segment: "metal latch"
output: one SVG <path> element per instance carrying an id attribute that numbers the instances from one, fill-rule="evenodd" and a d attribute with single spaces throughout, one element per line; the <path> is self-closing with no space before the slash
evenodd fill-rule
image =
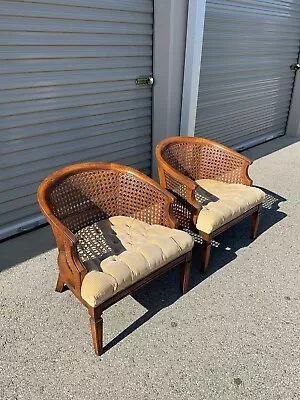
<path id="1" fill-rule="evenodd" d="M 149 86 L 153 86 L 154 82 L 154 78 L 151 76 L 141 76 L 137 78 L 136 78 L 135 82 L 137 86 L 142 87 Z"/>
<path id="2" fill-rule="evenodd" d="M 299 63 L 295 63 L 290 65 L 290 70 L 294 72 L 298 71 L 300 69 L 300 65 Z"/>

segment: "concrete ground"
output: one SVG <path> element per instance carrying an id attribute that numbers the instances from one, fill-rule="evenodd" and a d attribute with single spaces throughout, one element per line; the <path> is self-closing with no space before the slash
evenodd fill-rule
<path id="1" fill-rule="evenodd" d="M 300 245 L 300 143 L 283 137 L 250 150 L 246 153 L 256 160 L 250 171 L 256 185 L 265 188 L 268 195 L 260 227 L 260 235 L 253 243 L 249 239 L 249 219 L 218 238 L 217 247 L 213 249 L 209 275 L 203 276 L 199 271 L 199 250 L 196 246 L 189 292 L 180 298 L 178 271 L 173 270 L 138 292 L 133 296 L 129 296 L 105 312 L 104 321 L 106 352 L 101 358 L 93 355 L 87 312 L 69 291 L 59 294 L 54 292 L 57 273 L 56 262 L 57 255 L 50 229 L 46 227 L 7 241 L 0 245 L 1 264 L 0 283 L 0 400 L 24 399 L 28 400 L 59 399 L 93 400 L 98 399 L 199 399 L 295 400 L 300 398 Z"/>

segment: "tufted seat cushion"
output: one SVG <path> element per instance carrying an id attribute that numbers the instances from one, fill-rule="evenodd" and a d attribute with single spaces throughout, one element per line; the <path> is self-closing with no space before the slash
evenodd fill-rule
<path id="1" fill-rule="evenodd" d="M 231 184 L 209 179 L 203 179 L 196 181 L 200 188 L 196 192 L 195 198 L 203 207 L 199 214 L 196 226 L 198 230 L 209 234 L 229 222 L 243 214 L 255 206 L 263 202 L 265 195 L 263 191 L 257 188 L 239 184 Z M 206 196 L 201 189 L 201 188 L 208 192 L 209 196 Z"/>
<path id="2" fill-rule="evenodd" d="M 96 307 L 118 292 L 128 287 L 137 281 L 182 255 L 191 250 L 193 246 L 193 240 L 190 235 L 184 232 L 158 225 L 150 225 L 144 222 L 128 217 L 116 216 L 95 223 L 82 229 L 77 232 L 78 242 L 77 248 L 80 259 L 89 271 L 82 281 L 81 296 L 90 306 Z"/>

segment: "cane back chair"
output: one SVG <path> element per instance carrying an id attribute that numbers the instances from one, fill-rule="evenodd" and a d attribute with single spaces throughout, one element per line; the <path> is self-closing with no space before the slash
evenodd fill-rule
<path id="1" fill-rule="evenodd" d="M 65 284 L 88 310 L 95 353 L 99 356 L 103 350 L 103 331 L 102 312 L 111 305 L 173 267 L 180 265 L 180 283 L 182 295 L 187 289 L 193 239 L 186 233 L 175 229 L 176 223 L 169 208 L 174 200 L 173 196 L 148 177 L 134 169 L 119 165 L 99 162 L 79 164 L 64 168 L 47 177 L 41 184 L 38 190 L 38 202 L 43 213 L 52 228 L 58 248 L 58 262 L 59 274 L 55 291 L 62 292 Z"/>
<path id="2" fill-rule="evenodd" d="M 164 140 L 157 145 L 156 154 L 159 176 L 161 185 L 176 196 L 176 200 L 173 205 L 173 211 L 181 227 L 193 230 L 198 233 L 202 239 L 201 264 L 201 271 L 206 273 L 209 260 L 212 239 L 246 217 L 252 214 L 251 233 L 251 239 L 256 237 L 261 206 L 266 194 L 261 190 L 252 186 L 252 182 L 248 174 L 248 169 L 252 162 L 247 158 L 223 145 L 203 138 L 187 137 L 172 137 Z"/>

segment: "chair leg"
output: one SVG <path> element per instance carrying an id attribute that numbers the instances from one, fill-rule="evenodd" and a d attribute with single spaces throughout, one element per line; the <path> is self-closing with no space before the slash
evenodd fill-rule
<path id="1" fill-rule="evenodd" d="M 60 293 L 63 292 L 64 286 L 64 282 L 60 274 L 59 273 L 56 285 L 56 287 L 55 291 Z"/>
<path id="2" fill-rule="evenodd" d="M 180 291 L 183 296 L 187 291 L 188 289 L 189 278 L 190 274 L 190 271 L 192 256 L 190 251 L 187 255 L 185 262 L 180 267 Z"/>
<path id="3" fill-rule="evenodd" d="M 207 241 L 203 239 L 203 241 L 201 251 L 201 272 L 206 274 L 209 261 L 211 248 L 211 240 Z"/>
<path id="4" fill-rule="evenodd" d="M 251 239 L 255 239 L 257 235 L 258 228 L 260 217 L 261 211 L 261 207 L 259 207 L 257 211 L 255 211 L 252 215 L 251 225 L 250 234 Z"/>
<path id="5" fill-rule="evenodd" d="M 94 348 L 96 355 L 100 356 L 103 352 L 103 320 L 101 316 L 97 317 L 90 316 L 90 325 L 92 337 Z"/>

